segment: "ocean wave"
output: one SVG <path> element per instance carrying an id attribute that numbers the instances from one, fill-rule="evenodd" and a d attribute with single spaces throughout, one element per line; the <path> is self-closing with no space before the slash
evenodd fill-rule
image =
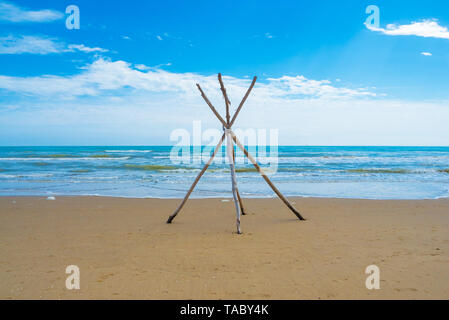
<path id="1" fill-rule="evenodd" d="M 79 181 L 71 181 L 74 182 L 82 182 L 84 180 L 95 181 L 112 180 L 116 180 L 121 178 L 118 176 L 96 176 L 94 177 L 78 177 Z"/>
<path id="2" fill-rule="evenodd" d="M 152 150 L 106 150 L 103 152 L 110 153 L 150 153 L 154 151 Z"/>
<path id="3" fill-rule="evenodd" d="M 404 174 L 413 172 L 411 170 L 403 169 L 350 169 L 345 171 L 352 173 L 373 173 L 377 174 L 382 173 L 389 174 L 387 173 L 394 174 Z"/>
<path id="4" fill-rule="evenodd" d="M 56 159 L 60 158 L 64 159 L 69 158 L 114 158 L 114 156 L 105 154 L 103 153 L 98 153 L 100 154 L 84 155 L 64 154 L 30 154 L 23 157 L 24 158 L 56 158 Z"/>
<path id="5" fill-rule="evenodd" d="M 201 156 L 191 153 L 190 162 L 180 162 L 170 161 L 170 148 L 148 147 L 101 146 L 91 148 L 87 147 L 35 148 L 27 153 L 17 149 L 0 149 L 0 195 L 29 195 L 44 194 L 48 191 L 57 194 L 84 194 L 141 197 L 184 197 L 186 191 L 209 158 L 209 155 Z M 429 198 L 449 196 L 449 147 L 441 153 L 430 151 L 397 152 L 395 148 L 369 148 L 374 151 L 350 151 L 324 147 L 325 152 L 305 152 L 291 148 L 277 154 L 266 152 L 267 157 L 262 157 L 262 152 L 257 159 L 262 162 L 271 160 L 271 168 L 269 163 L 259 163 L 266 174 L 274 173 L 273 182 L 286 195 L 303 196 L 373 198 Z M 192 196 L 196 197 L 207 197 L 225 195 L 230 195 L 230 168 L 224 153 L 219 153 Z M 263 181 L 247 159 L 239 152 L 236 152 L 236 169 L 241 193 L 253 197 L 271 197 L 272 191 Z"/>
<path id="6" fill-rule="evenodd" d="M 122 167 L 129 169 L 139 170 L 152 171 L 161 171 L 174 170 L 185 169 L 179 167 L 168 165 L 146 165 L 130 164 L 126 164 Z"/>
<path id="7" fill-rule="evenodd" d="M 18 177 L 18 175 L 4 174 L 0 174 L 0 178 L 14 178 Z"/>
<path id="8" fill-rule="evenodd" d="M 122 168 L 139 170 L 152 171 L 161 171 L 178 172 L 182 173 L 183 172 L 197 172 L 201 170 L 201 168 L 187 167 L 183 167 L 168 165 L 145 165 L 129 164 L 125 164 Z M 230 168 L 209 168 L 207 172 L 230 172 Z M 240 173 L 247 172 L 254 172 L 258 171 L 254 168 L 236 168 L 235 171 Z M 266 170 L 268 169 L 263 169 Z"/>
<path id="9" fill-rule="evenodd" d="M 36 178 L 47 177 L 51 177 L 54 175 L 50 173 L 41 174 L 37 173 L 32 173 L 30 174 L 0 174 L 0 178 Z"/>
<path id="10" fill-rule="evenodd" d="M 449 163 L 449 156 L 411 156 L 407 157 L 401 156 L 390 157 L 386 156 L 344 156 L 340 157 L 330 156 L 308 157 L 288 156 L 278 156 L 277 161 L 280 163 L 302 163 L 306 162 L 315 163 L 364 163 L 368 162 L 387 163 L 402 163 L 406 162 L 415 163 Z M 275 161 L 276 157 L 272 157 Z"/>
<path id="11" fill-rule="evenodd" d="M 38 157 L 20 158 L 16 157 L 6 158 L 0 158 L 0 161 L 80 161 L 78 160 L 84 161 L 91 160 L 89 161 L 96 160 L 127 160 L 131 157 L 106 157 L 88 156 L 86 157 L 66 157 L 68 158 L 60 157 Z"/>

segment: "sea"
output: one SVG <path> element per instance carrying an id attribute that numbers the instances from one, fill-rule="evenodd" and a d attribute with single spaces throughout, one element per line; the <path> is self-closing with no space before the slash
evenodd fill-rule
<path id="1" fill-rule="evenodd" d="M 200 171 L 210 152 L 202 149 L 203 155 L 191 151 L 191 162 L 186 155 L 183 162 L 173 158 L 173 146 L 116 146 L 72 147 L 0 147 L 0 196 L 57 196 L 68 195 L 125 197 L 138 198 L 182 198 Z M 272 181 L 285 196 L 371 199 L 433 199 L 449 197 L 449 147 L 393 147 L 279 146 L 276 152 L 270 149 L 266 151 L 271 160 L 263 165 Z M 195 188 L 191 198 L 231 197 L 231 180 L 229 164 L 225 162 L 225 150 L 221 149 L 217 158 Z M 236 153 L 237 181 L 239 190 L 242 197 L 259 198 L 274 197 L 273 192 L 259 174 L 240 152 Z M 263 160 L 263 152 L 254 147 L 253 152 Z"/>

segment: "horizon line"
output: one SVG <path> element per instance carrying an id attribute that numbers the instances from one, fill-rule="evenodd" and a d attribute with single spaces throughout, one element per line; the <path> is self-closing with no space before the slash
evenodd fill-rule
<path id="1" fill-rule="evenodd" d="M 161 145 L 157 144 L 155 145 L 0 145 L 0 148 L 8 148 L 13 147 L 22 148 L 45 147 L 117 147 L 176 147 L 215 147 L 211 145 Z M 278 145 L 278 147 L 449 147 L 449 145 Z M 250 145 L 244 144 L 245 146 L 252 147 L 258 147 L 258 145 Z M 267 147 L 271 147 L 271 145 L 264 145 Z M 224 145 L 221 147 L 225 147 Z"/>

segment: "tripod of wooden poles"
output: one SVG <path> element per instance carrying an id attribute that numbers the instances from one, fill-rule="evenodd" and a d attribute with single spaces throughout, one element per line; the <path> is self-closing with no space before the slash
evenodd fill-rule
<path id="1" fill-rule="evenodd" d="M 273 184 L 252 156 L 240 142 L 234 133 L 231 129 L 240 111 L 248 97 L 256 82 L 257 77 L 254 77 L 251 84 L 231 120 L 230 117 L 229 107 L 230 103 L 223 83 L 221 74 L 218 74 L 218 78 L 223 96 L 225 101 L 226 109 L 226 120 L 224 120 L 206 96 L 199 84 L 197 85 L 202 97 L 223 126 L 224 132 L 220 140 L 209 159 L 194 181 L 183 200 L 173 214 L 168 218 L 167 223 L 170 224 L 180 211 L 193 191 L 200 179 L 212 162 L 215 156 L 226 138 L 227 143 L 226 150 L 230 166 L 232 187 L 232 192 L 236 210 L 236 217 L 237 233 L 241 235 L 240 221 L 241 215 L 245 215 L 242 200 L 239 193 L 237 185 L 235 169 L 235 164 L 234 143 L 242 150 L 245 155 L 252 163 L 256 169 L 276 194 L 296 216 L 300 220 L 305 220 L 301 215 L 290 203 Z"/>

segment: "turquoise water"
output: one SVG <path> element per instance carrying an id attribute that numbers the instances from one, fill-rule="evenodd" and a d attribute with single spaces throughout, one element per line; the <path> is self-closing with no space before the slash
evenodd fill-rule
<path id="1" fill-rule="evenodd" d="M 0 147 L 0 196 L 10 196 L 89 195 L 131 197 L 178 198 L 183 197 L 201 168 L 203 163 L 175 164 L 169 158 L 171 147 L 150 146 L 148 147 Z M 278 171 L 270 177 L 284 195 L 291 196 L 384 199 L 429 199 L 449 197 L 449 147 L 293 147 L 278 147 Z M 230 197 L 231 180 L 227 164 L 215 163 L 203 177 L 192 196 L 197 198 L 212 197 Z M 270 197 L 274 194 L 257 172 L 252 171 L 250 163 L 237 164 L 237 176 L 240 193 L 246 197 Z"/>

